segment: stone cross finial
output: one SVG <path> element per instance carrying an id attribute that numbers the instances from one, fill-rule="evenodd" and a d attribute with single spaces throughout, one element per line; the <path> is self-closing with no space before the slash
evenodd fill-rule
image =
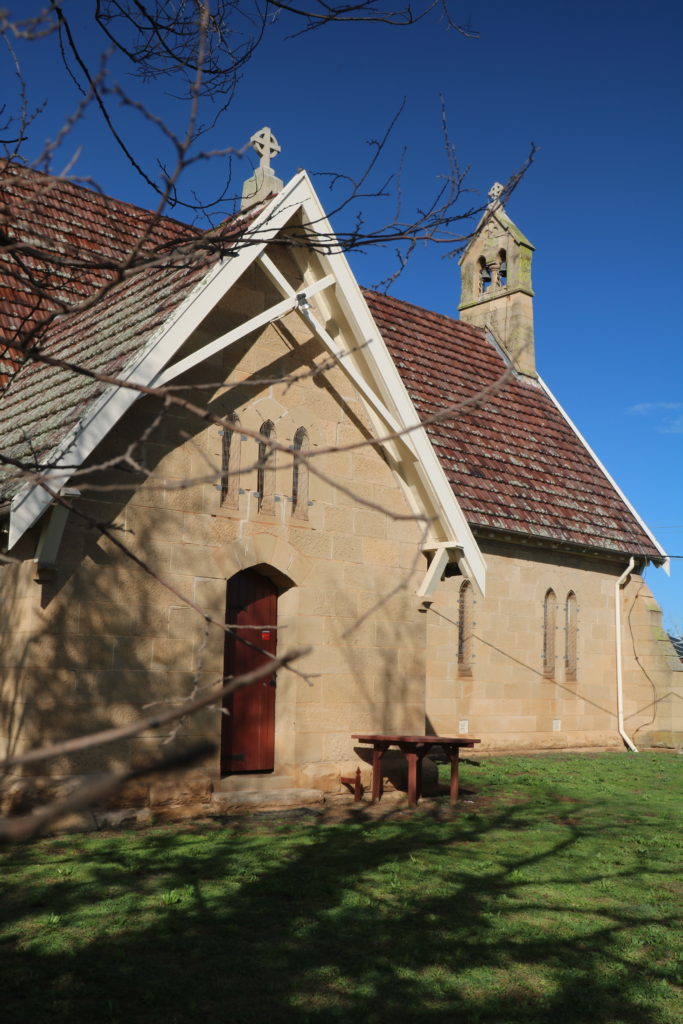
<path id="1" fill-rule="evenodd" d="M 270 165 L 271 159 L 281 152 L 281 148 L 270 128 L 266 126 L 251 136 L 249 142 L 260 158 L 260 162 L 254 173 L 243 185 L 241 209 L 245 210 L 259 203 L 280 192 L 284 186 L 282 180 L 276 177 Z"/>
<path id="2" fill-rule="evenodd" d="M 496 181 L 492 186 L 488 193 L 488 195 L 491 200 L 491 205 L 497 204 L 505 190 L 503 185 Z"/>
<path id="3" fill-rule="evenodd" d="M 256 151 L 260 158 L 260 167 L 270 169 L 270 160 L 276 156 L 281 152 L 281 147 L 272 133 L 270 127 L 266 126 L 259 131 L 253 134 L 250 139 L 250 143 Z"/>

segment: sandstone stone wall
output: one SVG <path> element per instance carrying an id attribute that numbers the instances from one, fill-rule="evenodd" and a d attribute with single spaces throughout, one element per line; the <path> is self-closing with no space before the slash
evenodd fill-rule
<path id="1" fill-rule="evenodd" d="M 440 733 L 464 731 L 483 739 L 482 749 L 623 748 L 617 729 L 615 627 L 615 583 L 625 566 L 619 563 L 543 551 L 535 548 L 481 541 L 488 568 L 486 597 L 474 594 L 472 621 L 472 659 L 470 672 L 457 663 L 460 577 L 443 580 L 428 614 L 427 718 Z M 656 604 L 640 577 L 634 577 L 622 594 L 622 627 L 624 666 L 625 728 L 638 741 L 638 734 L 652 721 L 656 698 L 668 692 L 671 684 L 670 661 L 657 649 L 652 618 Z M 544 596 L 552 588 L 557 598 L 554 670 L 546 675 L 543 660 Z M 571 679 L 565 665 L 565 605 L 569 593 L 577 595 L 577 678 Z"/>
<path id="2" fill-rule="evenodd" d="M 291 670 L 279 672 L 276 705 L 276 776 L 286 776 L 294 784 L 339 789 L 339 776 L 358 764 L 351 733 L 367 730 L 422 732 L 424 725 L 426 621 L 414 592 L 426 564 L 416 553 L 423 528 L 410 519 L 393 519 L 411 514 L 402 490 L 381 451 L 367 443 L 371 424 L 353 385 L 329 361 L 302 321 L 294 315 L 214 357 L 191 375 L 185 395 L 200 409 L 239 416 L 239 491 L 233 502 L 220 503 L 221 438 L 219 429 L 192 412 L 172 406 L 161 415 L 154 399 L 141 399 L 91 459 L 92 473 L 79 481 L 79 508 L 93 521 L 111 523 L 110 539 L 73 515 L 69 517 L 55 576 L 40 584 L 32 560 L 2 569 L 1 750 L 11 752 L 137 719 L 153 702 L 176 701 L 222 676 L 224 632 L 183 601 L 188 598 L 221 624 L 226 615 L 226 582 L 239 570 L 255 565 L 280 585 L 278 651 L 309 645 L 312 651 Z M 292 460 L 284 453 L 277 454 L 272 511 L 259 510 L 257 491 L 257 442 L 251 435 L 272 420 L 278 443 L 290 447 L 297 429 L 305 427 L 314 456 L 308 480 L 308 503 L 302 515 L 292 514 Z M 31 769 L 60 779 L 145 762 L 167 737 L 154 732 Z M 277 298 L 255 271 L 232 298 L 209 317 L 186 350 L 222 333 Z M 166 750 L 198 737 L 220 740 L 220 712 L 207 708 L 185 723 Z M 194 771 L 214 785 L 218 784 L 218 754 Z M 125 451 L 132 444 L 130 464 L 96 470 Z M 149 803 L 149 786 L 129 796 Z M 128 556 L 142 560 L 152 572 L 146 572 Z"/>
<path id="3" fill-rule="evenodd" d="M 624 651 L 625 729 L 638 746 L 683 750 L 683 665 L 678 658 L 662 625 L 662 612 L 647 585 L 640 576 L 633 576 L 624 593 Z"/>

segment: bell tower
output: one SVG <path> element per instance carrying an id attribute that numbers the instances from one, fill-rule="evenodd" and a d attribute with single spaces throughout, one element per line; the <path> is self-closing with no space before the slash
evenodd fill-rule
<path id="1" fill-rule="evenodd" d="M 491 201 L 460 261 L 462 283 L 459 310 L 462 321 L 474 326 L 489 329 L 520 373 L 536 378 L 534 346 L 533 309 L 533 293 L 531 281 L 531 264 L 534 247 L 510 219 L 505 211 L 501 200 L 504 190 L 502 185 L 496 182 L 488 193 Z"/>

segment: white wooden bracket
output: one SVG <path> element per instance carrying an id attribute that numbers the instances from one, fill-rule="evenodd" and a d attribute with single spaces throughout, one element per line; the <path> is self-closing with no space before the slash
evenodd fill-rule
<path id="1" fill-rule="evenodd" d="M 36 570 L 35 581 L 42 582 L 51 579 L 56 571 L 58 554 L 70 510 L 64 504 L 56 503 L 50 509 L 49 514 L 45 517 L 36 549 L 35 558 Z M 69 496 L 75 496 L 81 492 L 71 491 Z"/>
<path id="2" fill-rule="evenodd" d="M 423 551 L 428 552 L 432 551 L 433 555 L 422 582 L 417 591 L 417 596 L 424 600 L 430 598 L 442 577 L 448 563 L 452 560 L 452 556 L 455 555 L 455 560 L 459 563 L 464 551 L 463 546 L 451 541 L 442 543 L 425 545 Z"/>

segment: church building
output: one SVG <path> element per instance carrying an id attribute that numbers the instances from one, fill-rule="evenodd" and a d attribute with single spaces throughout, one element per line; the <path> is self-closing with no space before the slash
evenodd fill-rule
<path id="1" fill-rule="evenodd" d="M 147 806 L 271 806 L 340 791 L 340 777 L 366 768 L 354 732 L 476 736 L 482 752 L 636 748 L 675 745 L 683 724 L 676 716 L 677 663 L 642 573 L 647 564 L 667 567 L 666 554 L 537 374 L 547 339 L 533 337 L 532 245 L 509 218 L 498 185 L 461 259 L 462 289 L 458 320 L 358 286 L 305 171 L 283 185 L 269 166 L 278 146 L 266 128 L 253 138 L 262 163 L 245 186 L 240 214 L 207 234 L 68 182 L 14 164 L 0 167 L 0 200 L 11 245 L 0 260 L 0 327 L 4 338 L 0 507 L 4 537 L 0 581 L 0 758 L 4 757 L 5 810 L 15 809 L 75 778 L 139 767 L 202 740 L 214 744 L 183 778 L 139 777 L 117 799 Z M 136 723 L 217 689 L 229 678 L 264 667 L 277 665 L 256 681 L 182 719 L 136 731 Z M 91 733 L 119 729 L 106 741 L 25 765 L 21 754 Z"/>

